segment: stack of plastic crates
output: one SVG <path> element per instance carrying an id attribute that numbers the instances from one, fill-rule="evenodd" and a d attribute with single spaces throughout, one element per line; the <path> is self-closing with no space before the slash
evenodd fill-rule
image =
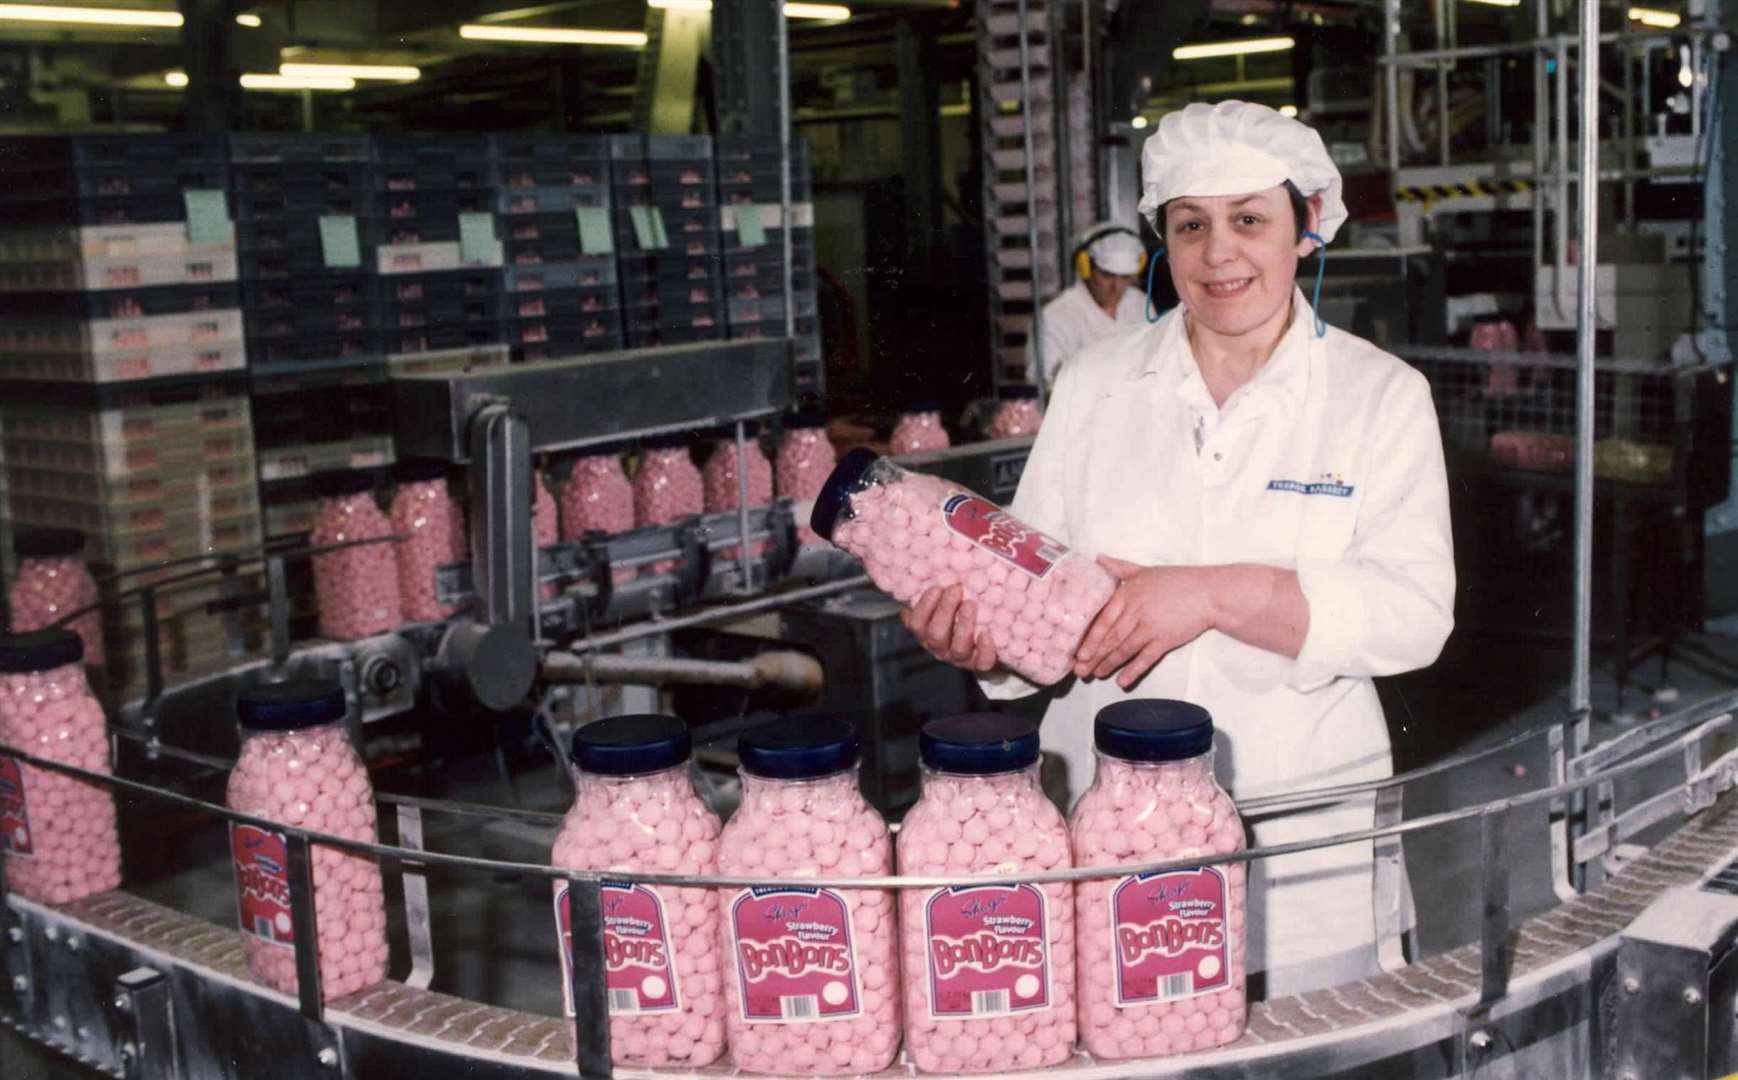
<path id="1" fill-rule="evenodd" d="M 719 138 L 717 146 L 717 176 L 721 213 L 727 320 L 730 338 L 781 337 L 787 334 L 786 306 L 794 306 L 795 375 L 798 392 L 819 394 L 824 390 L 824 365 L 821 351 L 816 292 L 816 266 L 813 221 L 812 186 L 807 142 L 793 140 L 790 147 L 791 249 L 790 293 L 785 293 L 781 147 L 776 139 Z"/>
<path id="2" fill-rule="evenodd" d="M 505 266 L 502 272 L 505 340 L 518 359 L 529 361 L 625 347 L 610 211 L 609 142 L 605 137 L 542 135 L 497 137 L 493 145 L 500 186 L 497 198 Z"/>
<path id="3" fill-rule="evenodd" d="M 718 197 L 714 174 L 713 143 L 711 136 L 614 136 L 610 137 L 613 213 L 628 346 L 635 348 L 716 340 L 725 337 L 725 324 Z"/>

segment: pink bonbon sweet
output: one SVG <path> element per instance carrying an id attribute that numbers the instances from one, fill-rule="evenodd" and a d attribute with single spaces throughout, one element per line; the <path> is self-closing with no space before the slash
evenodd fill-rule
<path id="1" fill-rule="evenodd" d="M 712 513 L 736 509 L 740 504 L 739 477 L 741 473 L 735 441 L 731 438 L 717 441 L 702 470 L 703 488 L 703 505 L 705 512 Z M 744 450 L 747 466 L 748 507 L 762 507 L 771 503 L 773 496 L 773 470 L 756 437 L 757 428 L 751 424 Z M 750 544 L 750 554 L 757 557 L 768 547 L 764 540 Z M 737 548 L 733 546 L 720 550 L 720 557 L 728 559 L 737 558 Z"/>
<path id="2" fill-rule="evenodd" d="M 811 522 L 818 533 L 861 561 L 877 586 L 908 606 L 930 588 L 962 585 L 966 598 L 977 601 L 977 630 L 989 635 L 1003 664 L 1041 686 L 1056 683 L 1069 673 L 1074 653 L 1091 622 L 1115 590 L 1115 578 L 1092 559 L 1027 526 L 988 501 L 942 479 L 905 470 L 866 451 L 852 451 L 838 466 L 817 503 Z"/>
<path id="3" fill-rule="evenodd" d="M 1072 1055 L 1076 1032 L 1074 894 L 1069 883 L 1028 883 L 901 891 L 900 908 L 907 1048 L 918 1069 L 947 1075 L 1055 1066 Z M 919 737 L 924 768 L 922 794 L 905 819 L 896 845 L 900 875 L 1008 875 L 1071 867 L 1068 827 L 1038 786 L 1038 731 L 1030 722 L 995 714 L 976 714 L 931 721 Z"/>
<path id="4" fill-rule="evenodd" d="M 1079 1020 L 1083 1046 L 1102 1060 L 1158 1057 L 1219 1047 L 1240 1038 L 1246 1022 L 1246 867 L 1239 862 L 1080 883 L 1077 893 Z M 1212 723 L 1205 710 L 1185 702 L 1139 699 L 1116 703 L 1100 711 L 1095 725 L 1098 759 L 1095 780 L 1074 809 L 1071 828 L 1078 866 L 1106 866 L 1149 863 L 1242 850 L 1247 840 L 1233 802 L 1213 779 Z"/>
<path id="5" fill-rule="evenodd" d="M 444 475 L 445 467 L 440 463 L 412 459 L 401 462 L 395 470 L 398 483 L 391 505 L 390 515 L 394 532 L 404 538 L 398 541 L 397 561 L 403 617 L 411 621 L 424 622 L 445 619 L 457 610 L 456 606 L 438 603 L 435 580 L 438 567 L 460 559 L 460 538 L 454 530 L 457 519 Z"/>
<path id="6" fill-rule="evenodd" d="M 636 527 L 669 524 L 704 512 L 704 483 L 689 454 L 686 440 L 678 436 L 667 436 L 647 441 L 639 468 L 633 479 Z M 673 559 L 649 564 L 647 574 L 665 573 L 677 566 Z"/>
<path id="7" fill-rule="evenodd" d="M 397 545 L 389 541 L 352 545 L 312 556 L 320 635 L 336 640 L 353 640 L 393 630 L 403 621 Z M 323 473 L 317 482 L 322 495 L 309 540 L 316 547 L 392 536 L 394 527 L 372 498 L 373 479 L 365 472 Z"/>
<path id="8" fill-rule="evenodd" d="M 716 890 L 606 881 L 601 890 L 612 1060 L 621 1065 L 701 1067 L 717 1059 L 725 1047 L 724 971 L 719 952 L 719 900 Z M 710 875 L 718 873 L 719 818 L 696 795 L 691 779 L 687 728 L 679 719 L 656 716 L 619 716 L 588 724 L 575 733 L 576 798 L 555 841 L 551 865 L 565 869 Z M 565 990 L 569 990 L 572 947 L 566 882 L 556 882 L 554 897 Z"/>
<path id="9" fill-rule="evenodd" d="M 999 439 L 1036 435 L 1044 418 L 1037 399 L 1036 388 L 1027 386 L 1010 386 L 1003 388 L 1002 398 L 987 427 L 987 433 L 990 438 Z"/>
<path id="10" fill-rule="evenodd" d="M 6 747 L 47 760 L 103 774 L 111 773 L 105 715 L 86 684 L 80 639 L 68 630 L 45 630 L 0 638 L 0 850 L 6 853 L 7 886 L 22 898 L 59 905 L 120 886 L 121 864 L 115 801 L 107 788 L 24 763 L 3 754 Z"/>
<path id="11" fill-rule="evenodd" d="M 819 494 L 837 462 L 836 452 L 826 434 L 824 418 L 818 415 L 801 414 L 788 423 L 775 460 L 775 489 L 778 496 L 790 499 L 799 504 L 812 502 Z M 800 545 L 816 544 L 821 540 L 807 522 L 807 514 L 799 505 L 797 539 Z"/>
<path id="12" fill-rule="evenodd" d="M 940 410 L 928 405 L 917 407 L 903 414 L 897 423 L 890 439 L 891 452 L 896 455 L 948 449 L 951 445 L 951 440 L 942 422 Z"/>
<path id="13" fill-rule="evenodd" d="M 863 1074 L 891 1065 L 900 1043 L 900 999 L 894 901 L 891 891 L 808 889 L 802 879 L 826 876 L 880 876 L 892 873 L 892 843 L 885 823 L 859 792 L 856 739 L 847 723 L 829 720 L 775 721 L 741 736 L 742 802 L 721 835 L 719 873 L 789 883 L 784 888 L 723 889 L 723 947 L 726 960 L 727 1031 L 734 1064 L 744 1070 L 822 1075 Z"/>
<path id="14" fill-rule="evenodd" d="M 240 754 L 227 783 L 227 804 L 231 809 L 274 822 L 355 841 L 376 842 L 376 814 L 371 781 L 343 726 L 347 703 L 336 682 L 294 681 L 263 685 L 243 692 L 237 702 L 243 736 Z M 372 857 L 316 844 L 311 847 L 318 966 L 323 999 L 333 1001 L 385 979 L 388 951 L 381 871 Z M 263 984 L 293 995 L 298 989 L 285 834 L 247 824 L 231 823 L 230 842 L 236 876 L 238 909 L 251 974 Z"/>
<path id="15" fill-rule="evenodd" d="M 13 540 L 19 563 L 7 594 L 12 632 L 21 633 L 47 628 L 72 611 L 94 605 L 98 600 L 98 590 L 82 559 L 86 537 L 76 529 L 19 529 Z M 99 611 L 93 610 L 72 620 L 66 627 L 77 634 L 84 646 L 84 662 L 87 667 L 100 668 L 107 663 Z"/>

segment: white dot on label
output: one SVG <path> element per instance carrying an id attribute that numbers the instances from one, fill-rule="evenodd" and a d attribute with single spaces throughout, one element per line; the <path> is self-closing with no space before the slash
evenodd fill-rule
<path id="1" fill-rule="evenodd" d="M 1023 999 L 1033 998 L 1038 994 L 1041 984 L 1037 976 L 1029 974 L 1017 978 L 1014 988 L 1016 996 Z"/>
<path id="2" fill-rule="evenodd" d="M 290 933 L 292 930 L 292 920 L 290 914 L 286 912 L 280 912 L 274 916 L 274 928 L 280 933 Z"/>
<path id="3" fill-rule="evenodd" d="M 831 981 L 824 986 L 821 995 L 826 1004 L 833 1006 L 838 1006 L 843 1004 L 849 996 L 849 988 L 841 981 Z"/>
<path id="4" fill-rule="evenodd" d="M 659 999 L 665 996 L 667 985 L 662 977 L 655 975 L 650 975 L 643 980 L 640 988 L 642 995 L 649 999 Z"/>
<path id="5" fill-rule="evenodd" d="M 1211 979 L 1217 976 L 1222 968 L 1218 957 L 1210 955 L 1202 958 L 1197 967 L 1197 974 L 1204 979 Z"/>

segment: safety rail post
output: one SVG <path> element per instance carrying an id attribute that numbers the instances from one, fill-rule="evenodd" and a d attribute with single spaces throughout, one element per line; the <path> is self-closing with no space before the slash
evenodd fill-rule
<path id="1" fill-rule="evenodd" d="M 606 982 L 600 884 L 597 880 L 572 877 L 567 880 L 571 945 L 570 985 L 574 1007 L 574 1027 L 576 1062 L 582 1078 L 609 1078 L 612 1074 L 608 1002 Z"/>
<path id="2" fill-rule="evenodd" d="M 407 985 L 423 989 L 430 985 L 434 971 L 434 956 L 426 870 L 419 865 L 413 865 L 400 861 L 400 874 L 404 897 L 404 908 L 412 962 L 411 970 L 404 980 Z M 400 802 L 396 808 L 399 847 L 417 851 L 424 850 L 421 807 Z"/>
<path id="3" fill-rule="evenodd" d="M 286 835 L 287 866 L 294 941 L 294 954 L 300 1012 L 307 1020 L 315 1024 L 323 1022 L 323 996 L 318 961 L 318 931 L 316 921 L 316 906 L 309 838 L 305 833 L 296 832 Z"/>

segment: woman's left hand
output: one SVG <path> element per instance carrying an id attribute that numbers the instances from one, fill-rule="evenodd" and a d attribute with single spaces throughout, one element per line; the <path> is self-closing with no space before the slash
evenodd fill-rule
<path id="1" fill-rule="evenodd" d="M 1213 568 L 1194 566 L 1144 566 L 1100 555 L 1098 562 L 1119 579 L 1118 587 L 1093 622 L 1077 651 L 1073 672 L 1079 677 L 1102 678 L 1121 668 L 1116 681 L 1123 690 L 1131 689 L 1165 654 L 1195 639 L 1213 626 Z"/>

